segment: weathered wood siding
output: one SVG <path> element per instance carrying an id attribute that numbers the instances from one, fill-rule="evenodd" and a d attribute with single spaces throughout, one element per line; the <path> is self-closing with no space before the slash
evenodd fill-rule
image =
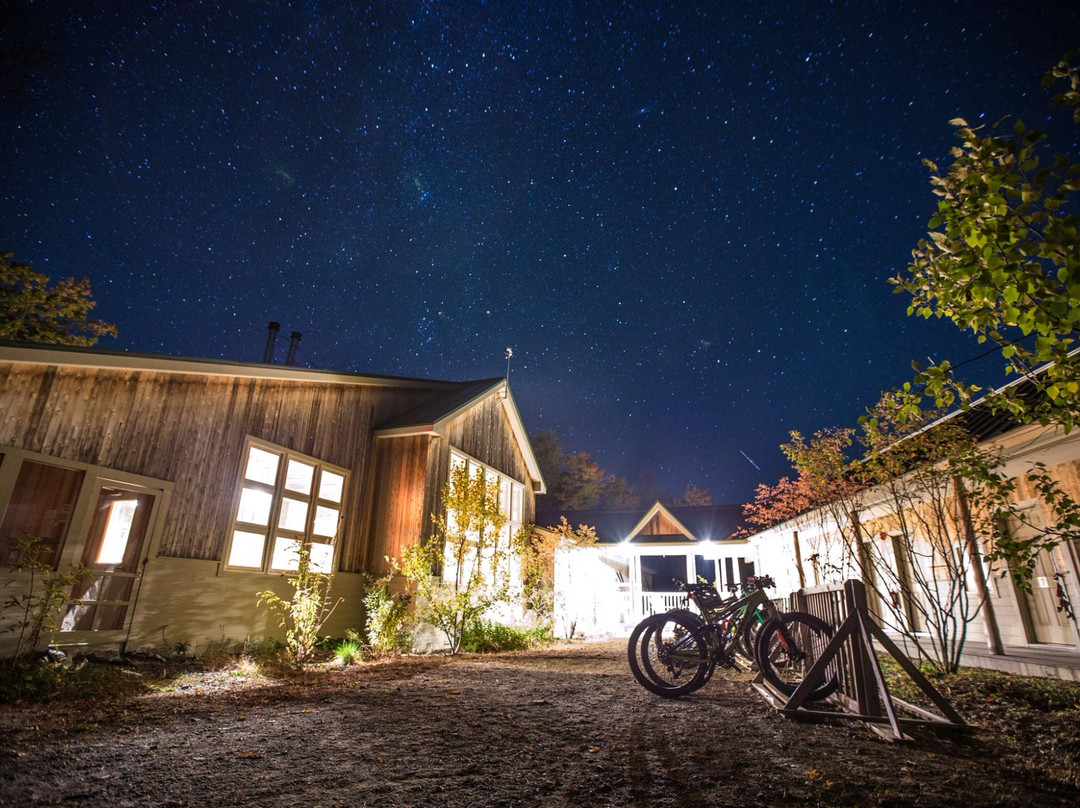
<path id="1" fill-rule="evenodd" d="M 422 536 L 431 511 L 426 509 L 425 487 L 430 445 L 436 438 L 428 434 L 381 439 L 376 440 L 368 501 L 372 503 L 369 516 L 362 529 L 366 538 L 352 548 L 353 556 L 342 561 L 351 568 L 362 568 L 379 572 L 387 570 L 386 557 L 397 559 L 406 547 L 416 543 Z"/>
<path id="2" fill-rule="evenodd" d="M 455 419 L 447 426 L 446 437 L 432 435 L 385 438 L 376 441 L 370 500 L 372 504 L 371 518 L 364 528 L 365 538 L 359 545 L 367 548 L 367 556 L 348 560 L 351 568 L 363 562 L 367 569 L 386 571 L 385 557 L 397 558 L 404 548 L 418 541 L 425 542 L 433 535 L 432 516 L 442 510 L 442 492 L 448 479 L 451 447 L 462 451 L 489 467 L 524 484 L 523 520 L 530 523 L 535 517 L 535 494 L 525 461 L 517 444 L 501 399 L 495 394 Z"/>
<path id="3" fill-rule="evenodd" d="M 672 520 L 662 513 L 656 513 L 641 530 L 638 535 L 682 535 L 682 530 Z"/>
<path id="4" fill-rule="evenodd" d="M 298 381 L 134 370 L 9 363 L 0 363 L 0 443 L 60 458 L 117 469 L 176 483 L 159 555 L 193 559 L 220 560 L 231 514 L 245 436 L 250 435 L 351 470 L 342 533 L 343 570 L 358 571 L 356 561 L 367 556 L 360 528 L 367 507 L 363 494 L 371 490 L 365 475 L 371 466 L 373 425 L 390 414 L 411 408 L 437 392 L 439 388 L 377 386 L 336 382 Z"/>
<path id="5" fill-rule="evenodd" d="M 1057 481 L 1062 490 L 1074 499 L 1080 500 L 1080 461 L 1075 460 L 1049 467 L 1047 470 L 1051 477 Z M 1017 488 L 1013 500 L 1020 501 L 1039 497 L 1038 491 L 1026 475 L 1017 478 Z"/>
<path id="6" fill-rule="evenodd" d="M 449 425 L 447 433 L 450 446 L 439 447 L 440 455 L 436 470 L 439 476 L 434 487 L 437 492 L 441 492 L 449 474 L 449 451 L 451 446 L 457 448 L 493 469 L 524 484 L 523 522 L 528 523 L 535 519 L 535 494 L 533 488 L 533 480 L 530 476 L 523 456 L 514 435 L 501 399 L 498 395 L 493 395 L 481 404 L 458 417 Z"/>

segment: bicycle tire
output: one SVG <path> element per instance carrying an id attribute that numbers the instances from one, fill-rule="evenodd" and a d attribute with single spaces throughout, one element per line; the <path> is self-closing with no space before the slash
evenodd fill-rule
<path id="1" fill-rule="evenodd" d="M 628 662 L 635 679 L 649 691 L 666 698 L 676 698 L 697 690 L 707 682 L 712 672 L 708 646 L 699 620 L 694 621 L 680 615 L 660 614 L 645 618 L 635 627 L 628 642 Z"/>
<path id="2" fill-rule="evenodd" d="M 752 612 L 745 615 L 743 619 L 739 639 L 738 650 L 751 662 L 756 663 L 756 641 L 761 629 L 768 621 L 768 617 L 759 619 L 758 614 L 764 613 L 764 609 L 759 607 Z"/>
<path id="3" fill-rule="evenodd" d="M 642 670 L 660 689 L 661 694 L 668 698 L 683 695 L 701 688 L 710 680 L 716 667 L 709 639 L 709 625 L 692 613 L 687 620 L 675 610 L 664 615 L 643 633 L 639 649 Z M 672 658 L 664 659 L 663 649 L 673 649 Z M 689 674 L 690 680 L 682 681 Z"/>
<path id="4" fill-rule="evenodd" d="M 702 631 L 710 647 L 709 663 L 703 684 L 707 683 L 712 677 L 717 667 L 716 659 L 712 653 L 712 647 L 714 643 L 713 633 L 716 628 L 711 624 L 700 614 L 687 609 L 674 608 L 669 610 L 664 614 L 684 617 Z"/>
<path id="5" fill-rule="evenodd" d="M 699 614 L 688 609 L 678 608 L 673 608 L 662 614 L 669 616 L 676 616 L 684 618 L 695 626 L 704 633 L 706 638 L 712 643 L 710 633 L 712 629 L 710 624 Z M 710 654 L 709 666 L 703 684 L 708 682 L 712 677 L 717 667 L 715 658 Z M 663 686 L 662 682 L 657 683 Z M 641 644 L 639 640 L 639 649 Z"/>
<path id="6" fill-rule="evenodd" d="M 833 629 L 822 620 L 810 614 L 801 612 L 787 612 L 767 622 L 758 633 L 755 650 L 759 670 L 766 681 L 782 694 L 789 696 L 794 693 L 824 649 L 833 635 Z M 822 700 L 835 692 L 839 686 L 839 672 L 835 660 L 826 668 L 823 680 L 807 696 L 808 701 Z"/>

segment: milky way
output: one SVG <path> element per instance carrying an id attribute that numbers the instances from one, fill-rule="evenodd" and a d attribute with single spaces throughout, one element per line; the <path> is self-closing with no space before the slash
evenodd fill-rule
<path id="1" fill-rule="evenodd" d="M 956 115 L 978 125 L 1010 113 L 1064 136 L 1038 81 L 1063 52 L 1080 44 L 1080 4 L 1073 2 L 739 2 L 679 3 L 393 2 L 49 2 L 19 3 L 1 34 L 21 52 L 4 83 L 0 246 L 48 275 L 90 277 L 101 318 L 117 323 L 120 336 L 101 347 L 235 360 L 261 361 L 267 320 L 303 333 L 299 361 L 313 367 L 454 380 L 502 376 L 511 346 L 510 381 L 528 430 L 555 429 L 568 449 L 589 451 L 606 470 L 629 476 L 650 467 L 674 494 L 693 482 L 723 501 L 740 501 L 785 470 L 779 445 L 790 431 L 851 424 L 880 392 L 909 378 L 911 359 L 966 359 L 980 350 L 949 325 L 911 320 L 886 279 L 904 267 L 935 206 L 922 158 L 945 161 Z"/>

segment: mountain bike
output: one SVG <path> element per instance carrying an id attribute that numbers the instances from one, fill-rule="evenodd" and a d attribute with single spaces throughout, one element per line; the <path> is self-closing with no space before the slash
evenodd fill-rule
<path id="1" fill-rule="evenodd" d="M 644 618 L 633 631 L 628 642 L 628 659 L 632 673 L 641 685 L 660 696 L 674 698 L 695 691 L 709 681 L 717 666 L 733 668 L 741 656 L 758 665 L 763 677 L 787 696 L 793 692 L 832 635 L 832 630 L 826 623 L 809 614 L 797 612 L 780 613 L 763 591 L 776 585 L 769 576 L 757 576 L 746 580 L 743 597 L 723 599 L 712 584 L 678 584 L 700 611 L 699 615 L 684 607 Z M 810 699 L 822 699 L 835 691 L 839 683 L 835 670 L 830 669 L 822 683 L 811 693 Z"/>
<path id="2" fill-rule="evenodd" d="M 711 583 L 676 584 L 698 608 L 700 615 L 682 607 L 647 618 L 641 622 L 631 635 L 627 651 L 631 669 L 642 685 L 663 696 L 682 695 L 698 688 L 710 679 L 717 665 L 730 668 L 737 664 L 736 654 L 753 661 L 756 633 L 768 619 L 779 614 L 763 590 L 774 585 L 771 577 L 750 577 L 743 586 L 744 596 L 737 599 L 738 586 L 731 587 L 731 598 L 724 600 Z"/>

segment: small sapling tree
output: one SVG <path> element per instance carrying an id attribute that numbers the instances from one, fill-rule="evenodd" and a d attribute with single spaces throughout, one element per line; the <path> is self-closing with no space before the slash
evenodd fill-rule
<path id="1" fill-rule="evenodd" d="M 311 540 L 303 540 L 297 546 L 298 566 L 296 572 L 287 577 L 294 593 L 288 601 L 269 588 L 258 593 L 257 602 L 275 615 L 286 634 L 286 647 L 293 662 L 298 665 L 309 661 L 313 655 L 323 626 L 343 599 L 332 600 L 330 594 L 334 575 L 317 571 L 311 566 Z"/>
<path id="2" fill-rule="evenodd" d="M 531 526 L 524 527 L 518 535 L 523 557 L 522 571 L 522 594 L 523 604 L 527 612 L 534 616 L 538 626 L 550 626 L 555 612 L 554 574 L 556 553 L 559 549 L 591 547 L 597 542 L 597 536 L 594 527 L 582 524 L 574 529 L 562 515 L 559 525 L 549 527 L 545 530 L 538 530 Z"/>
<path id="3" fill-rule="evenodd" d="M 13 667 L 23 664 L 37 651 L 43 641 L 47 641 L 58 628 L 59 615 L 73 588 L 92 576 L 91 571 L 81 563 L 64 572 L 58 571 L 45 559 L 51 547 L 42 539 L 28 534 L 13 540 L 15 560 L 10 570 L 25 575 L 26 587 L 21 594 L 11 596 L 4 604 L 5 610 L 10 608 L 20 614 L 9 630 L 19 632 L 12 661 Z"/>
<path id="4" fill-rule="evenodd" d="M 511 592 L 510 562 L 515 553 L 505 532 L 506 517 L 500 508 L 498 484 L 488 480 L 482 467 L 472 476 L 464 464 L 456 464 L 451 469 L 449 480 L 443 490 L 445 515 L 433 515 L 434 533 L 429 541 L 409 547 L 392 566 L 409 581 L 414 590 L 418 618 L 442 632 L 452 653 L 459 653 L 466 628 L 498 603 L 510 601 Z"/>

